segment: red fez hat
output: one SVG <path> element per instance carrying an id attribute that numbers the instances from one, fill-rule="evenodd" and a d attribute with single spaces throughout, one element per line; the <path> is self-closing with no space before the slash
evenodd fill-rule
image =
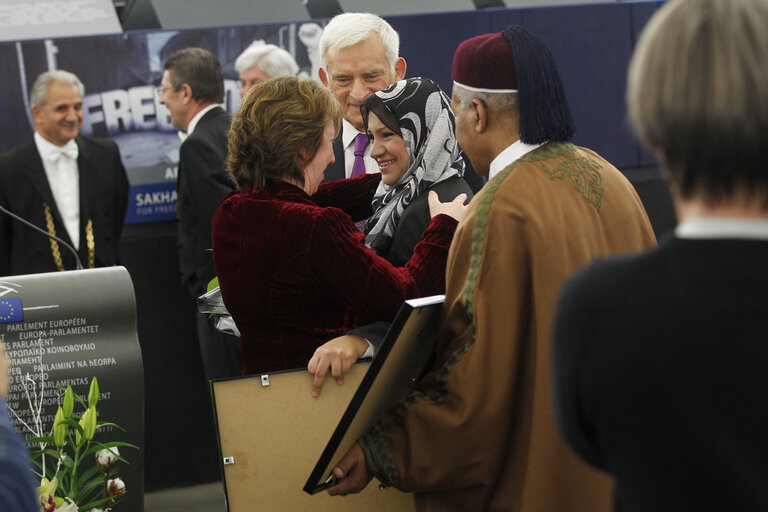
<path id="1" fill-rule="evenodd" d="M 575 129 L 561 79 L 557 70 L 554 58 L 548 48 L 532 34 L 519 26 L 511 25 L 502 32 L 482 35 L 471 38 L 460 44 L 455 53 L 452 70 L 453 81 L 458 85 L 481 92 L 502 93 L 518 93 L 518 105 L 520 121 L 520 137 L 523 142 L 531 144 L 553 141 L 568 141 L 573 135 Z"/>
<path id="2" fill-rule="evenodd" d="M 460 44 L 455 53 L 452 68 L 452 77 L 453 81 L 463 86 L 482 90 L 505 91 L 517 90 L 517 76 L 513 53 L 509 42 L 501 32 L 477 36 L 466 40 Z"/>

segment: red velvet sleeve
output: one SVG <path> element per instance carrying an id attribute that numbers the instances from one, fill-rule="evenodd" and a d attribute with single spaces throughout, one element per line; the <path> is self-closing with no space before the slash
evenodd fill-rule
<path id="1" fill-rule="evenodd" d="M 457 224 L 457 220 L 445 215 L 436 216 L 425 231 L 421 241 L 415 248 L 413 258 L 403 267 L 397 268 L 364 245 L 364 235 L 349 221 L 349 217 L 334 209 L 327 209 L 322 216 L 316 217 L 311 240 L 311 252 L 316 255 L 315 264 L 318 275 L 331 282 L 340 296 L 380 319 L 393 319 L 402 303 L 406 299 L 445 293 L 445 269 L 449 246 Z"/>
<path id="2" fill-rule="evenodd" d="M 367 174 L 357 177 L 324 183 L 319 186 L 318 190 L 311 198 L 318 206 L 339 208 L 350 216 L 355 222 L 369 218 L 372 214 L 371 202 L 374 194 L 381 180 L 381 173 Z"/>

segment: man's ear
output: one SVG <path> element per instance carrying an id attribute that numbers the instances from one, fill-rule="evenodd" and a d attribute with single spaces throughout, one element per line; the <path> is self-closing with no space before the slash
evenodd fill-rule
<path id="1" fill-rule="evenodd" d="M 191 88 L 187 83 L 183 83 L 180 89 L 180 92 L 182 96 L 182 100 L 184 104 L 191 102 L 193 99 L 193 92 Z"/>
<path id="2" fill-rule="evenodd" d="M 407 65 L 405 59 L 401 57 L 399 57 L 395 65 L 395 71 L 396 81 L 402 80 L 405 76 Z"/>
<path id="3" fill-rule="evenodd" d="M 472 115 L 471 119 L 474 128 L 477 133 L 484 133 L 488 127 L 488 122 L 489 112 L 484 102 L 478 98 L 474 98 L 470 106 L 469 107 Z"/>
<path id="4" fill-rule="evenodd" d="M 34 105 L 31 108 L 32 115 L 36 125 L 40 124 L 40 118 L 42 114 L 41 110 L 38 106 Z"/>
<path id="5" fill-rule="evenodd" d="M 323 84 L 327 87 L 329 86 L 329 82 L 327 74 L 324 68 L 320 67 L 318 70 L 318 74 L 320 79 Z"/>

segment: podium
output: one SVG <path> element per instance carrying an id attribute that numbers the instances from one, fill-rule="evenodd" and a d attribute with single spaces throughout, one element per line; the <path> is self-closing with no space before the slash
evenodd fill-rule
<path id="1" fill-rule="evenodd" d="M 47 429 L 52 427 L 58 405 L 59 387 L 71 386 L 74 392 L 86 401 L 92 377 L 98 378 L 100 393 L 98 405 L 99 419 L 119 424 L 126 432 L 115 429 L 98 429 L 95 439 L 101 442 L 117 440 L 140 446 L 139 450 L 129 448 L 121 449 L 121 454 L 130 464 L 117 462 L 118 476 L 126 483 L 126 496 L 115 511 L 143 511 L 144 385 L 142 359 L 136 328 L 136 307 L 132 280 L 124 267 L 105 268 L 4 277 L 0 278 L 0 336 L 10 360 L 8 404 L 26 421 L 31 417 L 24 385 L 31 378 L 37 383 L 45 381 L 44 396 L 42 403 L 42 424 Z M 35 437 L 13 416 L 14 428 L 28 438 Z M 83 470 L 90 468 L 90 462 L 84 462 Z"/>

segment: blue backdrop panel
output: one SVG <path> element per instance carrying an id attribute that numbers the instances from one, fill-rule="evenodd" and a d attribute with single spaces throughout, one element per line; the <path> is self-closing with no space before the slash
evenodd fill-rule
<path id="1" fill-rule="evenodd" d="M 631 10 L 632 29 L 633 41 L 633 48 L 640 36 L 640 33 L 656 10 L 665 2 L 657 1 L 655 2 L 643 2 L 630 4 Z M 656 157 L 638 143 L 638 159 L 639 165 L 656 165 L 657 161 Z"/>
<path id="2" fill-rule="evenodd" d="M 550 49 L 557 62 L 577 129 L 573 142 L 591 148 L 618 167 L 629 167 L 637 165 L 637 146 L 630 136 L 626 122 L 624 99 L 627 66 L 632 50 L 630 6 L 618 4 L 600 4 L 589 6 L 573 6 L 527 9 L 521 9 L 517 16 L 510 16 L 503 12 L 494 18 L 493 31 L 500 31 L 512 23 L 518 23 L 538 36 Z"/>
<path id="3" fill-rule="evenodd" d="M 422 76 L 434 79 L 449 96 L 452 88 L 451 67 L 454 53 L 458 45 L 464 40 L 479 34 L 490 32 L 491 22 L 491 14 L 485 11 L 475 11 L 447 15 L 415 16 L 399 16 L 386 18 L 400 35 L 400 52 L 407 62 L 407 77 Z"/>
<path id="4" fill-rule="evenodd" d="M 221 62 L 227 91 L 226 108 L 234 113 L 240 102 L 234 59 L 256 38 L 286 48 L 299 62 L 302 76 L 317 77 L 318 62 L 311 62 L 306 45 L 316 46 L 321 28 L 314 23 L 285 23 L 178 31 L 151 31 L 116 35 L 0 44 L 0 70 L 5 78 L 0 84 L 3 120 L 0 129 L 0 152 L 30 140 L 33 128 L 25 95 L 37 75 L 53 65 L 76 73 L 85 85 L 83 134 L 114 139 L 119 146 L 132 186 L 127 224 L 160 221 L 172 218 L 173 204 L 151 209 L 141 202 L 147 185 L 156 184 L 152 191 L 171 193 L 175 188 L 175 171 L 180 143 L 166 108 L 158 102 L 153 91 L 162 76 L 162 63 L 175 51 L 188 46 L 200 46 L 213 52 Z M 509 24 L 519 24 L 534 32 L 550 47 L 558 63 L 577 126 L 574 142 L 594 149 L 617 166 L 624 168 L 654 163 L 654 157 L 643 151 L 628 131 L 624 102 L 627 66 L 637 34 L 661 2 L 652 1 L 532 8 L 509 8 L 391 17 L 390 21 L 401 36 L 401 53 L 408 61 L 407 76 L 425 76 L 436 80 L 450 94 L 452 87 L 450 72 L 454 51 L 460 42 L 475 35 L 502 30 Z"/>

